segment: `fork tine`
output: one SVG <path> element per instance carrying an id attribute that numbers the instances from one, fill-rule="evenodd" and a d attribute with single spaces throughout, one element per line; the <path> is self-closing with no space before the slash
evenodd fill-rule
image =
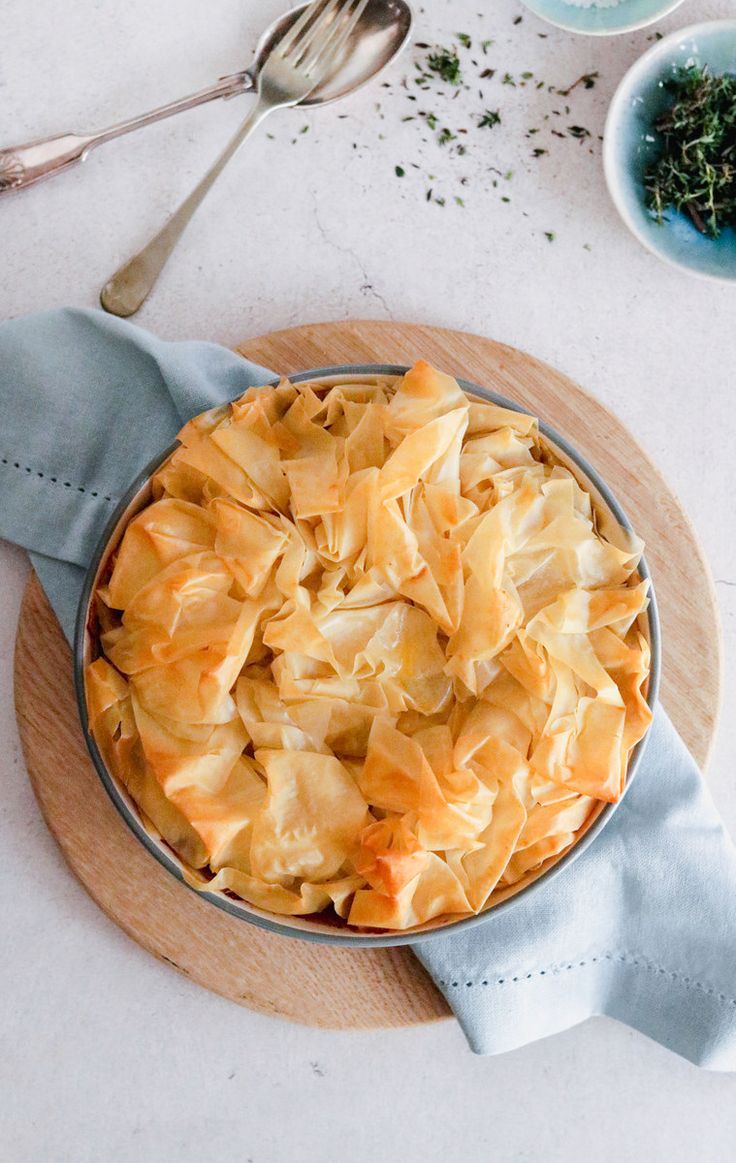
<path id="1" fill-rule="evenodd" d="M 348 15 L 348 11 L 355 0 L 346 0 L 336 18 L 328 35 L 322 42 L 318 43 L 311 57 L 302 63 L 302 67 L 308 75 L 313 73 L 315 69 L 319 68 L 323 76 L 344 47 L 368 4 L 369 0 L 359 0 L 352 13 Z M 347 16 L 346 20 L 342 20 L 342 16 Z"/>
<path id="2" fill-rule="evenodd" d="M 277 45 L 275 50 L 283 56 L 289 52 L 297 38 L 302 34 L 309 24 L 311 20 L 315 17 L 326 0 L 311 0 L 301 15 L 295 22 Z"/>
<path id="3" fill-rule="evenodd" d="M 301 67 L 305 67 L 307 63 L 313 64 L 319 53 L 327 48 L 335 39 L 343 27 L 343 21 L 350 13 L 356 0 L 338 0 L 339 8 L 325 33 L 315 45 L 313 37 L 309 46 L 312 50 L 311 54 L 304 52 L 301 61 Z"/>
<path id="4" fill-rule="evenodd" d="M 319 44 L 325 36 L 329 37 L 334 29 L 335 24 L 340 18 L 341 13 L 336 11 L 344 0 L 327 0 L 326 5 L 313 22 L 301 35 L 297 41 L 287 53 L 293 64 L 305 59 L 309 50 L 315 43 Z"/>

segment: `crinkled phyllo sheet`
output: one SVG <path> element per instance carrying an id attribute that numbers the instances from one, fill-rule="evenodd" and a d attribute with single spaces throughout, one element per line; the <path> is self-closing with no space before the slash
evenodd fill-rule
<path id="1" fill-rule="evenodd" d="M 192 419 L 180 433 L 180 445 L 153 479 L 153 501 L 130 521 L 97 601 L 100 653 L 85 674 L 90 724 L 105 760 L 151 824 L 204 887 L 227 891 L 270 913 L 308 916 L 330 908 L 351 927 L 403 930 L 437 918 L 476 913 L 571 846 L 602 804 L 622 794 L 629 756 L 652 718 L 644 696 L 650 664 L 646 630 L 647 585 L 635 573 L 642 545 L 603 515 L 569 470 L 544 446 L 535 418 L 467 397 L 454 380 L 420 361 L 405 377 L 251 388 L 235 403 Z"/>

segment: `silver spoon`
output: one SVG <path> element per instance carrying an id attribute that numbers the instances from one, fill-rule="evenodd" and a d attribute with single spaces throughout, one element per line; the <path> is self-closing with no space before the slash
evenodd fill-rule
<path id="1" fill-rule="evenodd" d="M 220 98 L 226 99 L 255 90 L 260 73 L 271 52 L 305 10 L 306 5 L 300 5 L 278 18 L 261 37 L 252 64 L 243 71 L 223 77 L 209 87 L 143 114 L 89 135 L 67 134 L 0 149 L 0 196 L 24 189 L 84 161 L 92 150 L 100 145 L 145 126 Z M 321 105 L 347 95 L 368 82 L 390 62 L 404 46 L 410 34 L 412 15 L 406 0 L 369 0 L 358 27 L 352 35 L 348 51 L 343 54 L 319 85 L 299 103 L 305 106 Z"/>
<path id="2" fill-rule="evenodd" d="M 275 41 L 263 63 L 256 81 L 258 100 L 243 124 L 200 182 L 148 244 L 117 271 L 101 290 L 100 301 L 104 309 L 123 318 L 134 314 L 146 299 L 191 218 L 227 164 L 263 118 L 275 109 L 302 103 L 362 46 L 366 53 L 384 19 L 393 25 L 399 0 L 372 0 L 373 16 L 363 25 L 363 18 L 371 0 L 312 0 L 280 39 Z M 387 62 L 383 52 L 381 57 L 373 56 L 373 75 Z M 406 42 L 404 34 L 394 48 L 394 54 Z"/>

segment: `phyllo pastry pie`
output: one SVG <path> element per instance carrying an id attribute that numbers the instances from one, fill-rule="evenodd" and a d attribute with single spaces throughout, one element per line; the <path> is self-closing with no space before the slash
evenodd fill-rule
<path id="1" fill-rule="evenodd" d="M 601 805 L 621 797 L 630 753 L 650 724 L 645 696 L 650 657 L 646 633 L 647 586 L 636 573 L 642 545 L 616 524 L 546 444 L 533 417 L 466 396 L 454 380 L 420 361 L 405 376 L 251 387 L 238 401 L 196 417 L 181 430 L 179 446 L 152 479 L 153 500 L 130 521 L 96 595 L 99 653 L 85 673 L 90 726 L 104 759 L 150 824 L 183 861 L 196 885 L 229 892 L 272 914 L 308 915 L 328 910 L 348 926 L 401 931 L 436 918 L 476 913 L 571 846 Z"/>

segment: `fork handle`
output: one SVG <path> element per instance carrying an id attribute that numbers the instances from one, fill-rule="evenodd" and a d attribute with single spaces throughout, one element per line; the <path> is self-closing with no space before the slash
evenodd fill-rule
<path id="1" fill-rule="evenodd" d="M 67 134 L 0 149 L 0 195 L 23 189 L 82 162 L 95 147 L 150 124 L 218 98 L 227 98 L 252 89 L 253 81 L 248 73 L 240 73 L 221 78 L 213 85 L 138 116 L 116 124 L 96 133 L 85 135 Z"/>
<path id="2" fill-rule="evenodd" d="M 150 292 L 173 250 L 195 212 L 227 164 L 247 138 L 274 106 L 259 98 L 247 118 L 203 178 L 150 242 L 116 272 L 103 288 L 100 297 L 102 307 L 110 313 L 122 317 L 128 317 L 138 310 Z"/>

